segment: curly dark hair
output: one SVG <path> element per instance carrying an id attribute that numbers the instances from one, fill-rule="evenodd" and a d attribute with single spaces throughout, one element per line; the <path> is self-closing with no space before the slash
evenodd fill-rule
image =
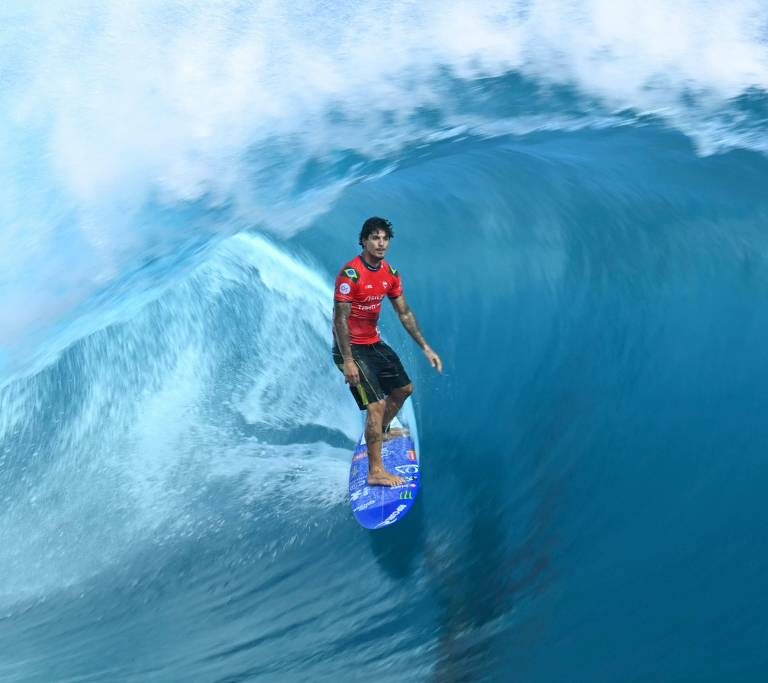
<path id="1" fill-rule="evenodd" d="M 391 239 L 394 237 L 394 233 L 391 222 L 384 218 L 374 216 L 367 219 L 362 226 L 359 237 L 359 244 L 362 246 L 365 240 L 374 232 L 380 230 L 384 231 L 388 238 Z"/>

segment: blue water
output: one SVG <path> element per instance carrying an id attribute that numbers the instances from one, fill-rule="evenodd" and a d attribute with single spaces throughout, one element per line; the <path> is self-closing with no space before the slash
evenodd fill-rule
<path id="1" fill-rule="evenodd" d="M 77 8 L 51 1 L 0 8 L 0 673 L 2 681 L 432 680 L 437 681 L 763 681 L 768 660 L 764 491 L 768 482 L 768 311 L 764 300 L 768 283 L 768 13 L 762 3 L 650 3 L 639 16 L 632 3 L 462 2 L 249 3 L 233 1 L 79 3 Z M 417 387 L 409 411 L 419 428 L 423 490 L 404 521 L 374 533 L 358 528 L 345 497 L 349 460 L 361 420 L 329 355 L 332 282 L 338 267 L 355 253 L 359 224 L 371 214 L 388 216 L 396 230 L 388 258 L 402 273 L 409 302 L 446 368 L 437 376 L 388 310 L 382 317 L 384 335 L 399 351 Z"/>

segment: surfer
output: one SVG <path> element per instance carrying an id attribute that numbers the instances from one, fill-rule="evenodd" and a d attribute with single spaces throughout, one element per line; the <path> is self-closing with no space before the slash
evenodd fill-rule
<path id="1" fill-rule="evenodd" d="M 337 367 L 341 370 L 360 409 L 367 411 L 365 435 L 368 452 L 368 485 L 397 486 L 406 480 L 385 471 L 382 460 L 382 442 L 391 422 L 413 390 L 412 383 L 396 353 L 381 340 L 377 326 L 383 298 L 388 297 L 403 326 L 421 348 L 428 361 L 438 372 L 442 372 L 442 361 L 426 342 L 418 326 L 415 316 L 406 302 L 399 272 L 384 260 L 393 232 L 390 221 L 379 217 L 371 217 L 364 222 L 359 237 L 362 253 L 346 264 L 336 278 L 334 297 L 334 338 L 333 357 Z"/>

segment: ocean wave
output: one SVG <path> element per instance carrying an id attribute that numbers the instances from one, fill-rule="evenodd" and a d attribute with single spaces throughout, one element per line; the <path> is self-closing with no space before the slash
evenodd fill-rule
<path id="1" fill-rule="evenodd" d="M 102 324 L 71 343 L 36 372 L 8 383 L 0 392 L 0 489 L 4 503 L 0 519 L 1 600 L 18 599 L 82 581 L 150 545 L 204 531 L 211 515 L 200 520 L 192 511 L 214 486 L 229 482 L 230 496 L 219 498 L 214 507 L 230 497 L 242 510 L 258 508 L 260 498 L 282 491 L 282 515 L 303 519 L 325 505 L 337 505 L 344 497 L 348 461 L 339 448 L 356 442 L 360 420 L 351 401 L 344 400 L 341 378 L 330 360 L 330 288 L 313 270 L 256 235 L 238 235 L 222 244 L 211 259 L 172 289 L 141 305 L 97 319 Z"/>
<path id="2" fill-rule="evenodd" d="M 415 146 L 444 138 L 627 123 L 649 114 L 686 133 L 705 154 L 740 146 L 764 151 L 765 92 L 768 87 L 764 5 L 747 0 L 722 7 L 696 2 L 656 3 L 639 15 L 632 3 L 465 2 L 292 4 L 221 2 L 167 2 L 81 3 L 76 11 L 55 0 L 36 4 L 12 3 L 2 9 L 8 31 L 0 53 L 4 77 L 0 146 L 6 162 L 0 192 L 0 266 L 5 273 L 0 338 L 3 346 L 20 346 L 60 321 L 79 315 L 79 305 L 146 261 L 254 226 L 285 236 L 302 229 L 331 207 L 348 185 L 396 168 Z"/>
<path id="3" fill-rule="evenodd" d="M 0 633 L 6 654 L 0 669 L 8 679 L 299 678 L 389 677 L 566 680 L 577 670 L 585 680 L 697 678 L 758 679 L 762 671 L 762 502 L 766 443 L 764 378 L 768 268 L 765 136 L 765 10 L 760 5 L 677 2 L 643 7 L 601 3 L 336 3 L 322 6 L 199 2 L 62 5 L 4 5 L 3 82 L 0 134 L 7 182 L 0 183 L 0 257 L 3 303 L 0 327 Z M 368 536 L 355 525 L 344 502 L 344 471 L 361 419 L 328 355 L 333 272 L 357 251 L 358 226 L 370 214 L 386 215 L 396 227 L 388 258 L 399 270 L 422 329 L 445 363 L 444 375 L 435 374 L 389 310 L 381 327 L 401 355 L 416 386 L 412 404 L 422 441 L 423 490 L 412 513 L 392 529 Z M 611 657 L 592 657 L 594 643 L 608 644 Z"/>

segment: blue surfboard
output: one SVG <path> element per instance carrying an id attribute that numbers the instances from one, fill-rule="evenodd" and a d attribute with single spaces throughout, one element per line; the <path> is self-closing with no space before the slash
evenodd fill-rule
<path id="1" fill-rule="evenodd" d="M 420 487 L 420 467 L 415 443 L 408 429 L 396 420 L 392 423 L 392 438 L 383 442 L 382 457 L 384 468 L 391 473 L 401 476 L 406 480 L 405 484 L 396 487 L 376 486 L 369 486 L 367 482 L 368 470 L 368 454 L 364 436 L 360 440 L 354 451 L 350 470 L 349 481 L 350 504 L 353 514 L 360 525 L 367 529 L 377 529 L 393 524 L 404 517 L 413 505 Z"/>

